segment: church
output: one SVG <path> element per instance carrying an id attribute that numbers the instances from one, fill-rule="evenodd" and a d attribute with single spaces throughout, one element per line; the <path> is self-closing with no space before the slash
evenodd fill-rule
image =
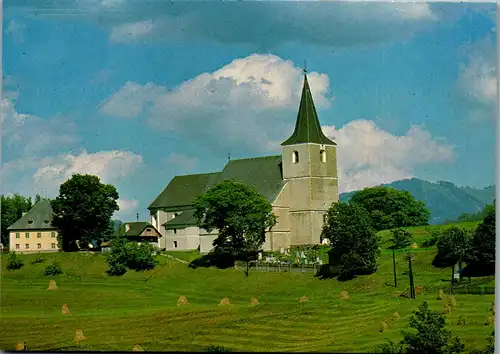
<path id="1" fill-rule="evenodd" d="M 293 246 L 318 244 L 322 243 L 322 231 L 327 211 L 332 204 L 338 201 L 338 184 L 336 154 L 336 143 L 324 135 L 319 121 L 305 72 L 295 129 L 291 136 L 283 142 L 281 155 L 230 160 L 221 172 L 175 176 L 148 208 L 151 218 L 151 224 L 164 236 L 159 239 L 159 249 L 174 250 L 192 250 L 199 249 L 202 254 L 208 252 L 213 248 L 212 243 L 218 235 L 216 230 L 210 233 L 198 227 L 194 214 L 193 203 L 196 197 L 223 180 L 234 180 L 252 186 L 272 204 L 272 209 L 277 218 L 277 224 L 267 233 L 263 249 L 267 251 L 272 250 L 288 249 Z"/>

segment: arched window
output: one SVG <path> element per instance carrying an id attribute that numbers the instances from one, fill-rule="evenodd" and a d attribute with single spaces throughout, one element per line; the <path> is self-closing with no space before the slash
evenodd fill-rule
<path id="1" fill-rule="evenodd" d="M 292 161 L 294 164 L 299 162 L 299 155 L 298 151 L 293 151 L 292 160 Z"/>
<path id="2" fill-rule="evenodd" d="M 326 151 L 324 150 L 320 150 L 320 158 L 321 162 L 326 163 Z"/>

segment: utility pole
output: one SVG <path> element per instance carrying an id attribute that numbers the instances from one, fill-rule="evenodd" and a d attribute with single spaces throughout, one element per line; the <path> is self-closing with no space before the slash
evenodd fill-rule
<path id="1" fill-rule="evenodd" d="M 392 249 L 393 257 L 393 263 L 394 279 L 394 286 L 397 287 L 397 279 L 396 272 L 395 255 L 395 247 L 394 244 Z"/>
<path id="2" fill-rule="evenodd" d="M 406 258 L 408 259 L 409 265 L 409 271 L 410 289 L 410 298 L 415 299 L 415 294 L 414 281 L 413 277 L 412 266 L 413 254 L 410 252 L 408 252 Z"/>

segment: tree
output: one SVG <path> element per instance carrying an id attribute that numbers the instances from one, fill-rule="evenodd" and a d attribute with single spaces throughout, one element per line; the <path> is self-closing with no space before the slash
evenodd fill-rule
<path id="1" fill-rule="evenodd" d="M 462 275 L 462 264 L 470 252 L 471 248 L 471 235 L 467 230 L 454 226 L 453 226 L 442 231 L 437 243 L 438 254 L 437 254 L 434 262 L 436 265 L 449 266 L 453 267 L 458 261 L 459 270 L 459 274 Z"/>
<path id="2" fill-rule="evenodd" d="M 6 196 L 2 195 L 0 203 L 1 215 L 1 241 L 4 246 L 9 246 L 9 233 L 7 229 L 10 226 L 16 221 L 21 218 L 23 213 L 29 211 L 32 207 L 32 201 L 30 197 L 26 197 L 19 195 L 17 193 L 11 196 Z"/>
<path id="3" fill-rule="evenodd" d="M 379 247 L 380 239 L 372 227 L 369 215 L 365 209 L 357 204 L 339 202 L 334 204 L 328 211 L 326 224 L 324 227 L 324 236 L 330 240 L 331 247 L 330 256 L 332 265 L 341 265 L 340 276 L 341 279 L 349 279 L 361 274 L 370 274 L 376 271 L 377 267 L 377 258 L 380 253 Z"/>
<path id="4" fill-rule="evenodd" d="M 410 327 L 418 332 L 407 332 L 403 334 L 403 344 L 406 348 L 406 353 L 458 353 L 463 352 L 464 346 L 456 336 L 452 341 L 451 332 L 445 328 L 446 320 L 445 316 L 438 311 L 429 310 L 427 302 L 424 302 L 412 316 L 410 319 Z"/>
<path id="5" fill-rule="evenodd" d="M 383 352 L 398 353 L 428 353 L 445 354 L 460 353 L 464 351 L 464 346 L 458 337 L 451 339 L 451 331 L 445 329 L 446 320 L 444 315 L 437 311 L 429 310 L 427 302 L 424 302 L 413 314 L 409 322 L 413 331 L 403 332 L 403 340 L 396 344 L 390 341 L 386 344 L 379 346 L 379 352 Z"/>
<path id="6" fill-rule="evenodd" d="M 261 195 L 253 188 L 245 184 L 230 180 L 225 180 L 210 188 L 205 194 L 198 196 L 194 203 L 196 217 L 200 227 L 208 231 L 218 230 L 218 236 L 213 242 L 214 252 L 223 257 L 227 257 L 232 260 L 241 260 L 247 262 L 247 276 L 249 262 L 257 257 L 257 253 L 265 241 L 266 230 L 270 230 L 276 223 L 276 218 L 272 212 L 272 206 L 266 198 Z"/>
<path id="7" fill-rule="evenodd" d="M 494 274 L 495 270 L 495 238 L 496 234 L 495 229 L 495 217 L 496 215 L 495 208 L 492 208 L 481 223 L 479 224 L 474 233 L 471 246 L 471 250 L 467 257 L 467 262 L 472 264 L 475 268 L 480 269 L 489 274 Z"/>
<path id="8" fill-rule="evenodd" d="M 392 230 L 392 236 L 391 240 L 392 244 L 392 248 L 397 249 L 405 248 L 409 246 L 410 246 L 412 239 L 412 234 L 407 230 L 400 228 L 399 228 Z"/>
<path id="9" fill-rule="evenodd" d="M 54 213 L 52 225 L 58 229 L 62 242 L 62 247 L 64 251 L 74 251 L 79 249 L 78 242 L 82 248 L 92 241 L 96 241 L 99 247 L 103 239 L 110 237 L 113 233 L 113 224 L 111 218 L 114 212 L 119 210 L 117 202 L 119 196 L 115 187 L 108 184 L 102 184 L 97 176 L 89 175 L 74 174 L 70 179 L 63 183 L 60 187 L 59 195 L 51 203 Z"/>
<path id="10" fill-rule="evenodd" d="M 416 200 L 408 191 L 399 191 L 391 187 L 379 186 L 378 187 L 366 188 L 355 193 L 350 200 L 351 203 L 360 205 L 368 211 L 371 219 L 373 228 L 377 231 L 402 227 L 423 225 L 427 225 L 430 215 L 423 202 Z"/>

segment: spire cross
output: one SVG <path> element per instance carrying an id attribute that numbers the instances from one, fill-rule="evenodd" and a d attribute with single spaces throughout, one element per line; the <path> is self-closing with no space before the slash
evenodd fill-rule
<path id="1" fill-rule="evenodd" d="M 304 60 L 304 66 L 303 71 L 305 75 L 307 73 L 306 60 Z"/>

